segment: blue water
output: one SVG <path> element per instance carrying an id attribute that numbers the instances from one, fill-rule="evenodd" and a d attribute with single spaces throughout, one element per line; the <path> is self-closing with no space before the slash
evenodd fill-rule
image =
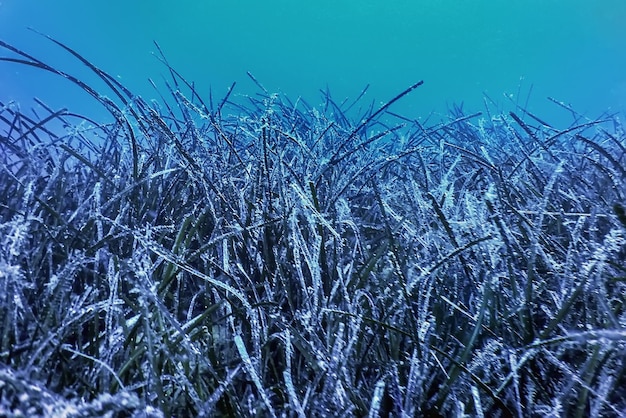
<path id="1" fill-rule="evenodd" d="M 66 43 L 144 97 L 157 98 L 147 78 L 159 83 L 166 70 L 151 53 L 155 51 L 153 40 L 159 42 L 171 64 L 197 86 L 200 94 L 221 97 L 233 81 L 237 81 L 236 93 L 251 94 L 258 90 L 245 74 L 249 70 L 268 90 L 304 98 L 313 105 L 320 101 L 319 89 L 328 87 L 337 100 L 357 96 L 365 85 L 370 84 L 366 100 L 384 102 L 419 79 L 426 83 L 392 108 L 412 118 L 441 117 L 452 103 L 463 102 L 465 111 L 482 110 L 484 93 L 503 105 L 511 105 L 508 96 L 523 103 L 530 92 L 529 109 L 545 120 L 567 122 L 569 115 L 546 99 L 549 95 L 594 118 L 607 109 L 623 112 L 626 107 L 626 0 L 318 0 L 309 2 L 293 0 L 226 0 L 123 0 L 2 0 L 0 4 L 0 38 L 99 85 L 79 63 L 49 42 L 25 28 L 33 27 Z M 33 95 L 55 106 L 97 112 L 88 98 L 70 83 L 15 65 L 0 63 L 0 100 L 14 99 L 29 107 Z"/>

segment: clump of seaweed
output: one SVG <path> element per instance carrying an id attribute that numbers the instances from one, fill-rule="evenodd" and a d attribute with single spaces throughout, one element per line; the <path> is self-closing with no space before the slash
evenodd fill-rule
<path id="1" fill-rule="evenodd" d="M 467 115 L 456 106 L 445 121 L 428 126 L 389 111 L 392 104 L 420 86 L 418 82 L 378 109 L 357 101 L 338 103 L 325 91 L 321 107 L 270 94 L 257 82 L 260 93 L 235 102 L 230 93 L 218 102 L 204 102 L 193 87 L 160 56 L 171 76 L 166 85 L 169 96 L 148 104 L 65 44 L 53 40 L 107 84 L 109 92 L 97 92 L 87 83 L 2 41 L 3 60 L 62 75 L 94 98 L 114 117 L 107 124 L 39 103 L 46 113 L 30 115 L 11 103 L 0 103 L 0 415 L 27 416 L 393 416 L 619 416 L 626 412 L 626 327 L 626 136 L 615 114 L 589 120 L 560 102 L 573 116 L 573 124 L 561 131 L 520 107 L 507 113 L 487 103 L 485 112 Z"/>

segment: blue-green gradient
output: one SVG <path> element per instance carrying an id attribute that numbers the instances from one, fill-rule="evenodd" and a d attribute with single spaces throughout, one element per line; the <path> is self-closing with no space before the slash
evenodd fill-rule
<path id="1" fill-rule="evenodd" d="M 464 102 L 464 110 L 481 110 L 484 92 L 500 103 L 507 103 L 504 94 L 517 95 L 519 83 L 524 101 L 532 85 L 530 109 L 546 120 L 561 120 L 565 112 L 545 99 L 548 95 L 568 103 L 592 118 L 609 109 L 622 112 L 626 109 L 626 0 L 617 0 L 247 0 L 2 0 L 0 4 L 0 38 L 73 72 L 87 74 L 70 56 L 26 28 L 30 26 L 65 42 L 146 98 L 157 97 L 147 81 L 148 76 L 158 81 L 166 69 L 152 56 L 154 40 L 158 41 L 172 65 L 197 85 L 200 94 L 222 96 L 233 81 L 237 81 L 236 93 L 248 94 L 256 90 L 245 71 L 253 73 L 269 90 L 305 98 L 311 105 L 319 103 L 319 89 L 328 86 L 337 100 L 356 96 L 367 83 L 371 84 L 366 99 L 384 102 L 414 82 L 423 79 L 426 83 L 392 109 L 411 117 L 427 117 L 431 112 L 444 113 L 450 104 Z M 24 103 L 34 94 L 55 106 L 89 109 L 89 100 L 69 84 L 19 66 L 0 63 L 0 99 L 17 99 Z"/>

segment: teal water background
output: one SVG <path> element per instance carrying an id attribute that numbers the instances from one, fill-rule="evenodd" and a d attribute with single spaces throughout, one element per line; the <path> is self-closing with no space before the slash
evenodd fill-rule
<path id="1" fill-rule="evenodd" d="M 467 113 L 483 109 L 483 92 L 500 103 L 508 103 L 505 95 L 516 97 L 521 86 L 520 103 L 530 94 L 529 109 L 547 121 L 570 121 L 569 115 L 546 99 L 547 95 L 565 102 L 592 118 L 607 109 L 623 113 L 626 108 L 626 0 L 316 0 L 221 1 L 205 0 L 0 0 L 0 38 L 99 85 L 75 59 L 25 27 L 32 27 L 67 44 L 146 98 L 157 98 L 147 78 L 159 81 L 167 71 L 150 53 L 155 51 L 153 40 L 158 41 L 171 64 L 188 79 L 194 81 L 201 95 L 207 97 L 210 88 L 215 98 L 223 97 L 233 80 L 237 82 L 235 93 L 250 94 L 258 90 L 245 74 L 249 70 L 269 91 L 287 93 L 292 99 L 301 96 L 314 106 L 321 101 L 319 89 L 328 87 L 337 101 L 356 97 L 366 84 L 370 84 L 366 100 L 383 103 L 419 79 L 426 83 L 392 109 L 414 119 L 445 114 L 449 105 L 462 102 Z M 27 107 L 35 95 L 53 106 L 96 112 L 87 96 L 65 81 L 19 66 L 0 62 L 0 101 L 17 100 Z"/>

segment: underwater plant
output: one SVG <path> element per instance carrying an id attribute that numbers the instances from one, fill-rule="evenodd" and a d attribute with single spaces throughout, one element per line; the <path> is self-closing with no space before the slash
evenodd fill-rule
<path id="1" fill-rule="evenodd" d="M 519 105 L 508 113 L 487 99 L 484 112 L 465 114 L 459 106 L 431 126 L 390 111 L 393 104 L 421 86 L 417 82 L 379 108 L 361 101 L 337 103 L 326 90 L 318 107 L 267 92 L 255 79 L 259 92 L 236 101 L 230 92 L 218 101 L 204 99 L 157 51 L 170 76 L 159 102 L 146 102 L 70 47 L 50 39 L 92 71 L 109 88 L 106 92 L 1 40 L 1 65 L 24 65 L 60 75 L 98 101 L 113 119 L 102 123 L 66 109 L 55 110 L 38 101 L 39 111 L 30 113 L 11 103 L 0 103 L 0 415 L 15 416 L 504 416 L 623 416 L 626 412 L 626 222 L 626 134 L 617 114 L 588 119 L 560 102 L 573 116 L 572 125 L 558 130 Z"/>

